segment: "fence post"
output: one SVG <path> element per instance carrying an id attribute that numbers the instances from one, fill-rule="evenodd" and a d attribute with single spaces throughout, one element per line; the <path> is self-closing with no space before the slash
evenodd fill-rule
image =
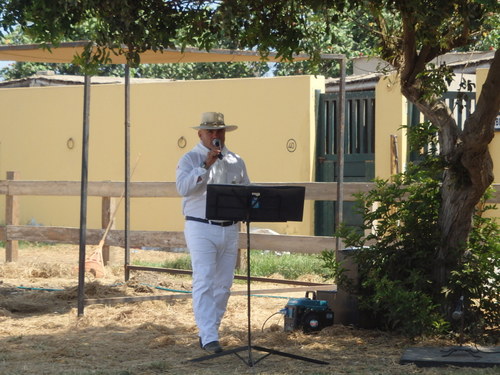
<path id="1" fill-rule="evenodd" d="M 101 212 L 102 216 L 101 215 L 102 229 L 106 229 L 113 218 L 116 207 L 116 200 L 111 197 L 102 197 L 102 208 Z M 108 265 L 110 261 L 110 245 L 104 245 L 102 249 L 103 261 L 104 265 Z M 114 229 L 115 227 L 114 221 L 109 229 Z"/>
<path id="2" fill-rule="evenodd" d="M 397 135 L 391 134 L 390 137 L 391 141 L 390 152 L 390 164 L 391 178 L 392 180 L 392 176 L 399 173 L 399 159 L 398 146 Z"/>
<path id="3" fill-rule="evenodd" d="M 10 225 L 19 225 L 19 197 L 8 194 L 6 196 L 6 211 L 5 215 L 6 227 Z M 18 262 L 18 240 L 9 240 L 7 232 L 6 235 L 6 262 Z M 15 180 L 19 179 L 19 172 L 9 171 L 8 170 L 6 180 Z"/>
<path id="4" fill-rule="evenodd" d="M 237 259 L 235 269 L 238 270 L 242 270 L 240 271 L 246 270 L 246 256 L 248 256 L 247 251 L 246 249 L 238 248 Z M 239 231 L 242 232 L 246 233 L 246 226 L 241 222 L 238 224 L 240 228 Z"/>

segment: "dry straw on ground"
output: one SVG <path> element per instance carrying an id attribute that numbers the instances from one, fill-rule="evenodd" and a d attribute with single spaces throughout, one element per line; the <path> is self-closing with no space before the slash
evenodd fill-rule
<path id="1" fill-rule="evenodd" d="M 233 354 L 195 364 L 188 360 L 205 355 L 198 345 L 190 297 L 169 301 L 151 301 L 109 305 L 94 305 L 86 307 L 83 317 L 77 317 L 77 279 L 75 272 L 79 249 L 75 246 L 47 246 L 21 248 L 19 262 L 5 264 L 4 248 L 0 252 L 0 375 L 46 374 L 85 375 L 90 374 L 113 375 L 179 374 L 388 374 L 498 374 L 498 369 L 444 368 L 419 368 L 413 365 L 400 365 L 399 359 L 406 348 L 412 346 L 447 346 L 455 343 L 422 338 L 416 341 L 378 331 L 363 330 L 337 325 L 327 328 L 316 334 L 308 335 L 301 332 L 284 333 L 282 315 L 271 316 L 285 306 L 288 297 L 303 296 L 303 292 L 293 294 L 252 297 L 252 344 L 329 362 L 329 365 L 319 365 L 274 355 L 267 357 L 253 367 L 249 367 Z M 87 298 L 133 295 L 176 294 L 169 290 L 190 291 L 191 278 L 147 272 L 133 272 L 130 280 L 124 283 L 121 249 L 113 249 L 111 266 L 106 267 L 107 276 L 103 279 L 95 280 L 89 275 L 86 286 Z M 222 325 L 222 344 L 229 348 L 247 345 L 247 298 L 233 295 L 230 300 L 226 317 Z M 132 259 L 162 261 L 180 254 L 147 250 L 133 250 Z M 252 284 L 252 289 L 271 288 L 269 284 Z M 235 283 L 234 290 L 246 289 L 245 283 Z M 253 353 L 257 359 L 260 353 Z"/>

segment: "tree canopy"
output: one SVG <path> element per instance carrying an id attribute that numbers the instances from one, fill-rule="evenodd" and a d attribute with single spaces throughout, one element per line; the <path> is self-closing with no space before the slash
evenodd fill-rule
<path id="1" fill-rule="evenodd" d="M 131 70 L 132 76 L 148 78 L 197 79 L 222 78 L 249 77 L 269 75 L 290 75 L 318 73 L 327 76 L 335 76 L 339 73 L 338 62 L 326 61 L 316 62 L 305 61 L 303 62 L 279 64 L 253 63 L 158 64 L 154 65 L 142 64 Z M 313 27 L 318 30 L 315 35 L 315 48 L 324 53 L 344 53 L 348 59 L 347 68 L 349 73 L 352 66 L 349 61 L 349 57 L 364 55 L 371 55 L 376 44 L 376 39 L 371 32 L 369 25 L 373 25 L 374 21 L 370 14 L 357 9 L 352 9 L 349 13 L 342 16 L 337 23 L 331 26 L 331 34 L 324 34 L 319 38 L 325 26 L 325 19 L 321 17 L 311 18 L 309 29 Z M 0 38 L 1 44 L 23 44 L 66 41 L 83 40 L 91 40 L 100 45 L 104 45 L 108 39 L 99 39 L 94 35 L 100 31 L 95 17 L 90 19 L 86 19 L 68 29 L 39 33 L 34 27 L 34 21 L 25 21 L 28 27 L 8 27 L 6 22 L 2 22 L 8 32 Z M 0 71 L 5 79 L 14 79 L 27 76 L 42 70 L 52 70 L 60 74 L 78 74 L 79 67 L 69 64 L 27 63 L 18 62 L 11 66 Z M 190 39 L 189 45 L 204 48 L 256 48 L 247 47 L 230 37 L 227 32 L 221 28 L 222 39 L 215 39 L 205 46 L 197 44 L 198 38 Z M 92 74 L 99 75 L 123 75 L 123 67 L 98 64 Z M 173 44 L 180 48 L 189 42 L 183 39 L 191 32 L 192 25 L 178 24 L 186 30 L 177 30 Z M 120 46 L 125 40 L 116 39 L 116 43 L 110 43 L 109 46 Z M 162 44 L 152 48 L 165 49 L 168 44 Z M 38 8 L 27 8 L 31 12 Z M 14 19 L 6 16 L 5 21 Z M 116 53 L 120 53 L 119 48 L 115 48 Z M 31 16 L 25 15 L 26 20 Z"/>

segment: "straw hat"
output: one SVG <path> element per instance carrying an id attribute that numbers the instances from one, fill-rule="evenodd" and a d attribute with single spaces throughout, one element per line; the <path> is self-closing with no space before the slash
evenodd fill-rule
<path id="1" fill-rule="evenodd" d="M 202 129 L 211 130 L 226 129 L 226 131 L 232 131 L 237 129 L 237 125 L 226 125 L 224 121 L 224 114 L 217 112 L 202 112 L 201 122 L 199 126 L 193 127 L 193 129 Z"/>

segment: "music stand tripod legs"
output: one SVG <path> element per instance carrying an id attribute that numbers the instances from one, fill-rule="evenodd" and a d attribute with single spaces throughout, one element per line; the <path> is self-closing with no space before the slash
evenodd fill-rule
<path id="1" fill-rule="evenodd" d="M 238 347 L 233 349 L 225 350 L 219 353 L 212 354 L 189 360 L 192 362 L 199 362 L 227 355 L 233 354 L 243 361 L 247 366 L 252 367 L 272 354 L 318 364 L 328 364 L 328 362 L 297 355 L 255 345 L 252 345 L 251 328 L 251 297 L 250 274 L 250 221 L 246 220 L 247 242 L 247 336 L 248 342 L 246 346 Z M 256 360 L 254 360 L 252 349 L 256 351 L 267 353 Z M 238 353 L 247 351 L 247 358 L 245 358 Z"/>

